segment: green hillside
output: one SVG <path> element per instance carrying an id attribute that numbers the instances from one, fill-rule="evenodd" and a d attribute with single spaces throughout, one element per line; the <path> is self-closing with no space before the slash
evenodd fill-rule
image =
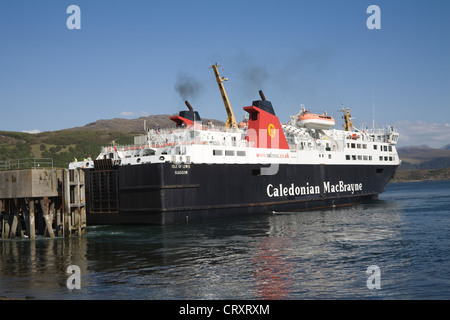
<path id="1" fill-rule="evenodd" d="M 0 170 L 2 162 L 20 159 L 26 159 L 33 158 L 37 159 L 46 158 L 52 158 L 54 167 L 67 168 L 69 163 L 75 158 L 81 160 L 90 155 L 94 158 L 99 154 L 102 146 L 106 146 L 114 144 L 121 145 L 134 144 L 134 136 L 144 134 L 144 124 L 146 129 L 155 129 L 157 124 L 162 128 L 174 127 L 175 123 L 169 119 L 171 115 L 153 115 L 146 117 L 142 117 L 135 119 L 103 119 L 88 124 L 84 126 L 56 131 L 51 131 L 34 134 L 19 132 L 0 131 Z M 212 119 L 203 119 L 203 124 L 210 120 L 219 126 L 223 126 L 224 122 Z"/>
<path id="2" fill-rule="evenodd" d="M 74 131 L 68 130 L 61 131 L 57 131 L 34 134 L 0 131 L 0 161 L 30 158 L 52 158 L 55 167 L 67 167 L 69 162 L 75 158 L 82 159 L 91 155 L 96 157 L 99 152 L 102 145 L 111 145 L 113 140 L 118 144 L 133 144 L 133 135 L 117 131 L 84 131 L 78 130 Z"/>
<path id="3" fill-rule="evenodd" d="M 432 148 L 425 145 L 420 146 L 411 146 L 398 148 L 398 153 L 402 163 L 393 180 L 394 182 L 405 181 L 439 180 L 445 180 L 450 179 L 450 151 L 448 145 L 441 148 Z"/>
<path id="4" fill-rule="evenodd" d="M 444 169 L 411 169 L 397 170 L 395 176 L 392 180 L 392 182 L 402 182 L 413 181 L 436 180 L 450 180 L 450 168 L 446 168 Z"/>

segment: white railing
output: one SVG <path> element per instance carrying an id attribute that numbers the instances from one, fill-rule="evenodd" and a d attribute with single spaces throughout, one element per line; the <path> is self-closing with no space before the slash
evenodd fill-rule
<path id="1" fill-rule="evenodd" d="M 53 159 L 51 158 L 42 158 L 38 159 L 32 158 L 26 158 L 24 159 L 20 159 L 8 160 L 0 161 L 0 170 L 26 169 L 27 168 L 53 168 Z"/>

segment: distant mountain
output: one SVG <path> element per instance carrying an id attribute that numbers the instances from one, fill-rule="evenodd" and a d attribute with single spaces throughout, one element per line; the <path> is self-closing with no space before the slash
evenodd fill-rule
<path id="1" fill-rule="evenodd" d="M 115 118 L 113 119 L 103 119 L 87 124 L 84 126 L 67 129 L 64 130 L 75 131 L 85 130 L 94 131 L 100 130 L 115 131 L 119 131 L 124 133 L 137 134 L 144 134 L 144 124 L 147 129 L 156 129 L 157 124 L 162 128 L 166 128 L 175 127 L 175 123 L 169 118 L 173 115 L 154 115 L 132 119 Z M 202 122 L 205 124 L 210 120 L 219 126 L 223 126 L 225 122 L 213 119 L 208 119 L 202 118 Z"/>
<path id="2" fill-rule="evenodd" d="M 450 150 L 450 144 L 446 144 L 448 145 L 441 147 L 441 149 L 446 150 Z"/>
<path id="3" fill-rule="evenodd" d="M 401 169 L 441 169 L 450 167 L 450 149 L 441 148 L 439 149 L 430 147 L 425 145 L 415 146 L 401 147 L 397 149 L 399 156 L 402 161 Z"/>

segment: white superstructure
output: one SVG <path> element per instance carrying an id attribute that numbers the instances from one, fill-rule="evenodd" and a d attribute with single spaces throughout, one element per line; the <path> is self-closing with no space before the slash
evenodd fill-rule
<path id="1" fill-rule="evenodd" d="M 352 131 L 332 129 L 310 129 L 299 125 L 297 117 L 292 116 L 290 122 L 281 126 L 290 149 L 255 147 L 254 143 L 248 139 L 248 126 L 233 129 L 219 128 L 211 128 L 207 126 L 193 126 L 185 128 L 167 129 L 159 131 L 149 130 L 146 135 L 135 137 L 135 144 L 128 146 L 114 146 L 103 147 L 97 159 L 112 159 L 115 165 L 136 165 L 147 163 L 169 162 L 182 164 L 201 163 L 251 163 L 322 164 L 398 165 L 400 161 L 395 146 L 398 139 L 398 133 L 391 127 L 384 130 L 359 130 L 354 127 Z M 71 162 L 70 168 L 92 168 L 94 164 L 92 160 Z M 263 135 L 274 134 L 268 129 L 262 128 L 258 134 Z"/>

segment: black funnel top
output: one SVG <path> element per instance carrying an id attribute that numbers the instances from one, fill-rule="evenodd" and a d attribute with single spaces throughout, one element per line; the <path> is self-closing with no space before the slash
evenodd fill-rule
<path id="1" fill-rule="evenodd" d="M 179 116 L 187 119 L 193 121 L 197 122 L 201 122 L 201 119 L 198 112 L 196 111 L 184 111 L 184 110 L 179 112 Z"/>
<path id="2" fill-rule="evenodd" d="M 266 100 L 257 100 L 252 102 L 252 105 L 269 113 L 275 116 L 275 113 L 271 102 Z"/>

